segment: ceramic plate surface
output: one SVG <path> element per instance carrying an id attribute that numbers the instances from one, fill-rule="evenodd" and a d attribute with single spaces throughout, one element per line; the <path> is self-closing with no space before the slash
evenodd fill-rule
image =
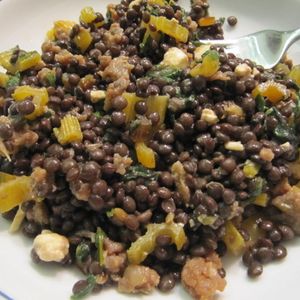
<path id="1" fill-rule="evenodd" d="M 9 223 L 0 217 L 0 299 L 31 300 L 69 300 L 73 283 L 83 276 L 72 268 L 64 269 L 54 266 L 37 266 L 32 263 L 30 257 L 31 241 L 18 234 L 11 235 L 7 232 Z M 66 19 L 77 20 L 81 8 L 88 5 L 93 6 L 96 10 L 104 12 L 107 4 L 116 1 L 112 0 L 80 0 L 0 0 L 0 51 L 11 48 L 17 44 L 26 50 L 39 49 L 46 32 L 51 26 L 53 21 L 57 19 Z M 245 270 L 242 266 L 240 261 L 228 257 L 225 261 L 225 267 L 227 271 L 227 287 L 224 293 L 217 296 L 216 300 L 293 300 L 300 299 L 299 292 L 300 269 L 299 240 L 287 245 L 289 254 L 284 261 L 266 266 L 262 277 L 256 280 L 251 280 L 247 278 Z M 226 37 L 238 37 L 258 30 L 269 29 L 287 30 L 296 28 L 300 25 L 299 20 L 300 0 L 254 0 L 250 1 L 240 0 L 210 0 L 211 6 L 210 14 L 220 17 L 237 16 L 239 20 L 238 25 L 234 28 L 225 27 Z M 181 287 L 177 288 L 167 295 L 156 293 L 149 296 L 128 297 L 111 290 L 107 290 L 88 299 L 95 299 L 126 300 L 130 299 L 161 300 L 168 300 L 191 299 Z M 289 50 L 289 54 L 295 62 L 300 63 L 300 42 Z M 181 1 L 187 7 L 189 0 Z"/>

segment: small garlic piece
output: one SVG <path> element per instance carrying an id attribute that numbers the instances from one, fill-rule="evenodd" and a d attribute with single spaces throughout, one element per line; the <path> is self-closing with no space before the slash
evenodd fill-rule
<path id="1" fill-rule="evenodd" d="M 239 77 L 243 77 L 250 76 L 252 72 L 252 70 L 247 64 L 243 63 L 238 65 L 237 65 L 234 72 L 235 72 L 235 74 Z"/>
<path id="2" fill-rule="evenodd" d="M 182 50 L 176 47 L 172 47 L 164 54 L 164 58 L 162 62 L 163 65 L 175 67 L 180 69 L 184 69 L 188 66 L 189 62 L 189 60 L 187 54 Z"/>
<path id="3" fill-rule="evenodd" d="M 244 149 L 244 145 L 239 141 L 230 141 L 224 144 L 225 148 L 225 149 L 233 151 L 243 151 Z"/>
<path id="4" fill-rule="evenodd" d="M 69 243 L 68 239 L 64 236 L 52 232 L 47 230 L 45 230 L 35 238 L 33 244 L 33 248 L 36 253 L 41 260 L 45 262 L 60 262 L 68 255 L 69 251 Z"/>
<path id="5" fill-rule="evenodd" d="M 92 90 L 90 93 L 91 98 L 91 102 L 94 103 L 96 103 L 100 101 L 100 100 L 104 100 L 106 96 L 106 92 L 102 90 Z"/>
<path id="6" fill-rule="evenodd" d="M 201 116 L 201 120 L 205 121 L 207 124 L 212 125 L 216 124 L 219 120 L 216 114 L 213 110 L 205 108 L 206 109 L 203 109 Z"/>

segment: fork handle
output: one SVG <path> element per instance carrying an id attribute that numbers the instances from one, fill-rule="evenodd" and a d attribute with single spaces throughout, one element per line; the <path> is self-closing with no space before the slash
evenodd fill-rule
<path id="1" fill-rule="evenodd" d="M 289 36 L 288 41 L 289 46 L 293 45 L 292 44 L 300 39 L 300 28 L 290 31 L 286 32 L 291 36 Z"/>
<path id="2" fill-rule="evenodd" d="M 200 43 L 206 45 L 221 46 L 225 46 L 232 45 L 238 42 L 236 41 L 238 40 L 232 39 L 227 39 L 225 40 L 199 40 Z"/>

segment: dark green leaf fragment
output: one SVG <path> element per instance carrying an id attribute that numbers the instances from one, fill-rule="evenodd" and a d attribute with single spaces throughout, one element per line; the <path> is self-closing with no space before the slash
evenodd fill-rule
<path id="1" fill-rule="evenodd" d="M 106 236 L 105 232 L 99 227 L 98 226 L 97 231 L 95 237 L 95 244 L 98 250 L 98 257 L 100 266 L 103 266 L 104 264 L 104 240 Z"/>
<path id="2" fill-rule="evenodd" d="M 134 165 L 136 166 L 131 166 L 128 170 L 128 171 L 123 177 L 123 178 L 125 181 L 134 180 L 138 178 L 142 178 L 150 180 L 157 180 L 158 176 L 158 172 L 156 172 L 152 170 L 146 168 L 141 165 Z"/>
<path id="3" fill-rule="evenodd" d="M 20 83 L 20 74 L 19 72 L 14 75 L 9 76 L 9 79 L 6 85 L 6 88 L 12 88 L 18 86 Z"/>
<path id="4" fill-rule="evenodd" d="M 71 300 L 76 300 L 81 299 L 89 295 L 93 290 L 96 285 L 96 277 L 94 275 L 90 274 L 89 274 L 86 280 L 87 280 L 87 284 L 82 290 L 77 293 L 72 295 L 71 298 Z"/>
<path id="5" fill-rule="evenodd" d="M 76 260 L 79 263 L 83 263 L 89 255 L 90 253 L 90 249 L 89 245 L 83 242 L 81 242 L 77 247 L 75 252 Z"/>
<path id="6" fill-rule="evenodd" d="M 172 83 L 178 79 L 181 74 L 182 71 L 179 69 L 172 67 L 167 66 L 167 67 L 159 65 L 158 65 L 154 67 L 149 71 L 146 76 L 151 78 L 152 79 L 162 79 L 167 83 L 169 84 Z"/>

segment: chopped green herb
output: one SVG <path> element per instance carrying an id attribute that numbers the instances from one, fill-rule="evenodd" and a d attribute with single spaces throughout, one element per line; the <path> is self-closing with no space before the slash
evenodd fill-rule
<path id="1" fill-rule="evenodd" d="M 102 115 L 100 111 L 98 111 L 94 112 L 94 114 L 95 116 L 100 118 L 101 116 L 102 118 Z"/>
<path id="2" fill-rule="evenodd" d="M 86 280 L 87 280 L 87 285 L 81 290 L 77 293 L 76 293 L 71 296 L 71 300 L 78 300 L 83 298 L 89 295 L 93 290 L 96 284 L 96 277 L 94 275 L 90 274 L 89 274 Z"/>
<path id="3" fill-rule="evenodd" d="M 299 131 L 300 129 L 300 95 L 297 95 L 297 98 L 295 102 L 295 106 L 293 111 L 294 115 L 294 122 L 296 131 Z"/>
<path id="4" fill-rule="evenodd" d="M 147 73 L 147 77 L 149 77 L 153 79 L 161 79 L 165 80 L 168 84 L 172 83 L 176 80 L 178 79 L 181 74 L 182 71 L 179 69 L 172 67 L 167 66 L 167 67 L 161 65 L 157 65 L 151 70 Z"/>
<path id="5" fill-rule="evenodd" d="M 266 108 L 266 104 L 265 100 L 263 96 L 259 94 L 255 99 L 256 100 L 256 104 L 258 111 L 263 112 L 264 112 Z"/>
<path id="6" fill-rule="evenodd" d="M 75 252 L 76 260 L 79 263 L 83 263 L 90 253 L 90 249 L 89 245 L 83 242 L 81 242 L 77 247 Z"/>
<path id="7" fill-rule="evenodd" d="M 18 86 L 20 83 L 20 73 L 18 72 L 14 75 L 10 76 L 8 81 L 6 85 L 6 88 L 12 88 Z"/>
<path id="8" fill-rule="evenodd" d="M 51 86 L 55 86 L 56 80 L 56 75 L 52 72 L 48 72 L 47 76 L 46 74 L 46 78 L 47 80 L 49 85 Z"/>
<path id="9" fill-rule="evenodd" d="M 158 176 L 158 172 L 153 171 L 144 167 L 141 165 L 137 165 L 135 166 L 131 166 L 128 170 L 128 171 L 123 177 L 124 180 L 126 181 L 133 180 L 138 178 L 142 178 L 152 180 L 157 180 Z"/>
<path id="10" fill-rule="evenodd" d="M 106 212 L 107 217 L 109 218 L 113 217 L 113 210 L 110 210 Z"/>
<path id="11" fill-rule="evenodd" d="M 266 114 L 274 116 L 277 120 L 278 124 L 274 130 L 274 134 L 277 139 L 283 142 L 286 142 L 297 143 L 298 139 L 295 133 L 295 129 L 294 126 L 290 126 L 277 108 L 273 107 L 267 111 Z"/>
<path id="12" fill-rule="evenodd" d="M 104 239 L 106 236 L 105 232 L 99 227 L 98 226 L 95 238 L 95 244 L 98 250 L 98 258 L 100 266 L 103 266 L 104 264 L 104 248 L 103 250 L 104 243 Z"/>
<path id="13" fill-rule="evenodd" d="M 224 25 L 226 18 L 224 17 L 220 17 L 219 20 L 218 20 L 221 25 Z"/>
<path id="14" fill-rule="evenodd" d="M 263 190 L 266 183 L 264 178 L 258 176 L 258 177 L 253 178 L 251 181 L 251 187 L 253 184 L 253 188 L 250 193 L 250 197 L 255 197 L 261 194 Z"/>

